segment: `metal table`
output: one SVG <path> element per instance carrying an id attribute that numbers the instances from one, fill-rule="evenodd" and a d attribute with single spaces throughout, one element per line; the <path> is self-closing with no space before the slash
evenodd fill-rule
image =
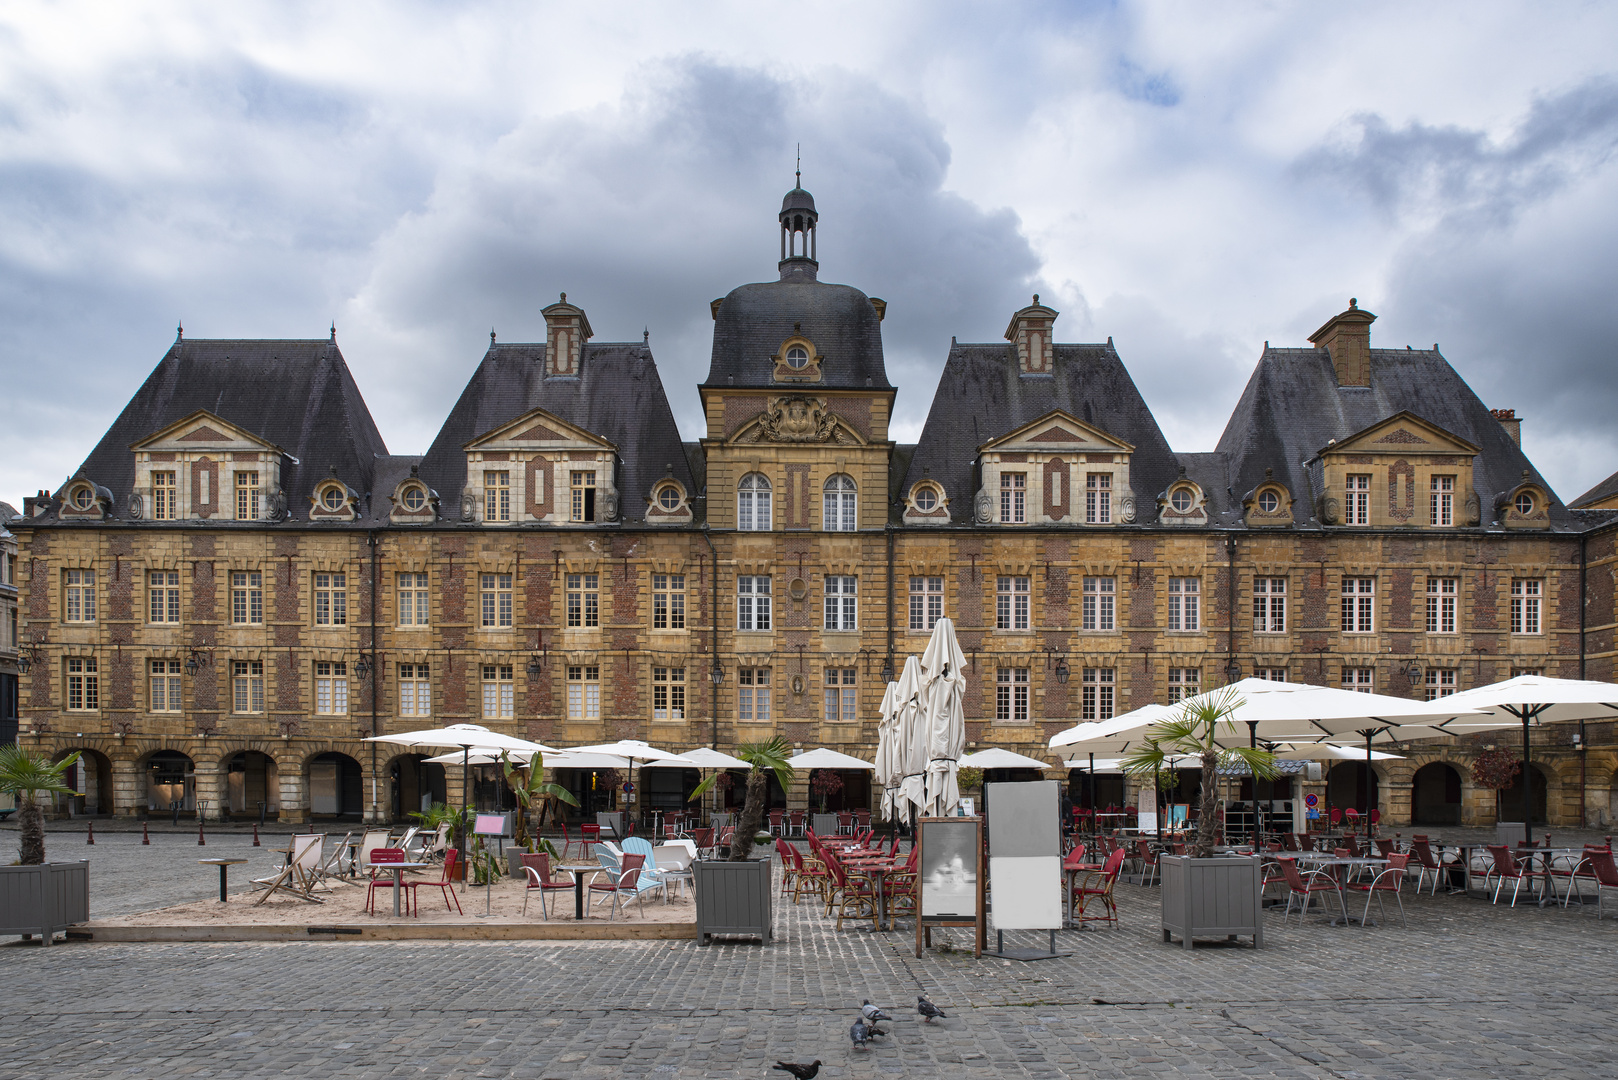
<path id="1" fill-rule="evenodd" d="M 605 872 L 606 868 L 596 862 L 595 864 L 574 864 L 560 865 L 556 869 L 570 874 L 574 880 L 576 896 L 576 907 L 575 914 L 576 920 L 583 920 L 585 916 L 584 894 L 585 888 L 585 874 Z"/>
<path id="2" fill-rule="evenodd" d="M 393 915 L 397 918 L 400 914 L 400 907 L 399 903 L 403 872 L 408 869 L 425 869 L 433 864 L 422 862 L 379 863 L 372 862 L 372 868 L 378 870 L 391 871 L 393 879 Z"/>
<path id="3" fill-rule="evenodd" d="M 1343 915 L 1339 918 L 1334 918 L 1330 924 L 1334 926 L 1357 922 L 1363 927 L 1377 925 L 1367 918 L 1348 915 L 1346 904 L 1346 869 L 1368 866 L 1379 868 L 1387 867 L 1387 859 L 1379 857 L 1351 857 L 1321 856 L 1310 853 L 1299 853 L 1296 861 L 1335 870 L 1331 875 L 1335 882 Z"/>
<path id="4" fill-rule="evenodd" d="M 219 871 L 219 902 L 227 902 L 227 866 L 243 864 L 249 861 L 244 858 L 210 858 L 198 860 L 199 864 L 217 866 Z"/>

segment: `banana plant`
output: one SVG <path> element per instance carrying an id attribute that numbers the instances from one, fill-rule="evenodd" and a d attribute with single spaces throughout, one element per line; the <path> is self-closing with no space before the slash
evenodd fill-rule
<path id="1" fill-rule="evenodd" d="M 502 752 L 499 759 L 504 779 L 515 795 L 520 808 L 515 827 L 514 841 L 516 845 L 532 853 L 536 845 L 554 857 L 560 857 L 550 841 L 542 837 L 530 838 L 528 830 L 528 816 L 533 804 L 551 797 L 573 806 L 579 805 L 576 797 L 562 785 L 545 781 L 542 752 L 535 751 L 526 765 L 514 763 L 507 752 Z"/>

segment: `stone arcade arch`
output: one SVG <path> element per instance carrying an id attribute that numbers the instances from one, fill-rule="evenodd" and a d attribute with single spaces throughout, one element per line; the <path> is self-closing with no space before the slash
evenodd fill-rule
<path id="1" fill-rule="evenodd" d="M 257 819 L 262 809 L 265 820 L 280 819 L 280 766 L 276 759 L 264 749 L 250 748 L 227 754 L 220 763 L 223 776 L 221 797 L 226 815 Z"/>
<path id="2" fill-rule="evenodd" d="M 82 794 L 76 796 L 53 795 L 50 803 L 59 814 L 87 815 L 111 815 L 114 811 L 113 762 L 105 752 L 87 744 L 65 745 L 51 755 L 52 762 L 58 762 L 77 750 L 80 754 L 79 760 L 69 768 L 65 777 L 67 784 Z"/>
<path id="3" fill-rule="evenodd" d="M 381 765 L 381 770 L 387 781 L 387 795 L 381 806 L 388 820 L 396 823 L 411 822 L 410 814 L 426 810 L 434 803 L 447 803 L 448 789 L 444 765 L 429 762 L 424 754 L 403 753 L 393 756 Z"/>
<path id="4" fill-rule="evenodd" d="M 170 812 L 177 802 L 181 814 L 195 812 L 197 795 L 197 771 L 195 763 L 189 755 L 173 749 L 158 749 L 143 756 L 137 763 L 144 782 L 143 806 L 150 813 Z"/>
<path id="5" fill-rule="evenodd" d="M 1342 761 L 1333 766 L 1327 774 L 1326 804 L 1330 808 L 1345 811 L 1352 808 L 1358 811 L 1370 808 L 1381 809 L 1381 787 L 1379 770 L 1374 763 L 1369 769 L 1364 761 Z M 1369 793 L 1366 789 L 1367 777 L 1369 782 Z"/>
<path id="6" fill-rule="evenodd" d="M 1412 781 L 1412 801 L 1411 824 L 1416 825 L 1439 826 L 1462 824 L 1463 778 L 1459 768 L 1447 762 L 1434 761 L 1417 768 Z"/>
<path id="7" fill-rule="evenodd" d="M 347 754 L 329 750 L 312 756 L 305 762 L 304 773 L 308 802 L 308 816 L 310 820 L 363 820 L 367 803 L 366 776 L 359 762 Z"/>

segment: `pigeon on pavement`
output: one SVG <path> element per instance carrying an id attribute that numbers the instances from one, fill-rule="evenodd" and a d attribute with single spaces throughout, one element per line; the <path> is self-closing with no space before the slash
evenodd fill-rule
<path id="1" fill-rule="evenodd" d="M 850 1028 L 850 1037 L 855 1047 L 865 1048 L 871 1033 L 871 1029 L 866 1023 L 864 1017 L 858 1017 Z"/>
<path id="2" fill-rule="evenodd" d="M 800 1080 L 814 1080 L 818 1073 L 822 1062 L 817 1059 L 809 1064 L 798 1064 L 782 1062 L 778 1062 L 772 1067 L 772 1071 L 778 1070 L 788 1072 Z"/>
<path id="3" fill-rule="evenodd" d="M 947 1018 L 947 1015 L 926 997 L 918 995 L 917 1002 L 917 1011 L 923 1017 L 925 1022 L 930 1022 L 934 1017 Z"/>
<path id="4" fill-rule="evenodd" d="M 868 1022 L 890 1021 L 892 1017 L 866 999 L 863 1003 L 861 1012 L 864 1019 Z"/>

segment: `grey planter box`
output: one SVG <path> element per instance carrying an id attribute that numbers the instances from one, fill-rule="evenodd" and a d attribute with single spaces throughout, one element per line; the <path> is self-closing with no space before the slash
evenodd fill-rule
<path id="1" fill-rule="evenodd" d="M 1160 856 L 1162 917 L 1161 924 L 1164 943 L 1179 935 L 1186 950 L 1192 950 L 1194 938 L 1223 936 L 1233 941 L 1238 936 L 1251 935 L 1255 948 L 1262 947 L 1263 914 L 1261 906 L 1262 884 L 1259 858 L 1237 856 L 1201 859 L 1188 856 Z"/>
<path id="2" fill-rule="evenodd" d="M 0 935 L 40 935 L 46 945 L 50 943 L 52 934 L 89 919 L 89 897 L 88 864 L 88 860 L 65 863 L 47 863 L 35 866 L 0 866 Z"/>
<path id="3" fill-rule="evenodd" d="M 707 945 L 714 934 L 757 936 L 766 944 L 773 938 L 773 917 L 772 860 L 767 857 L 737 862 L 725 860 L 703 860 L 692 863 L 699 945 Z"/>

